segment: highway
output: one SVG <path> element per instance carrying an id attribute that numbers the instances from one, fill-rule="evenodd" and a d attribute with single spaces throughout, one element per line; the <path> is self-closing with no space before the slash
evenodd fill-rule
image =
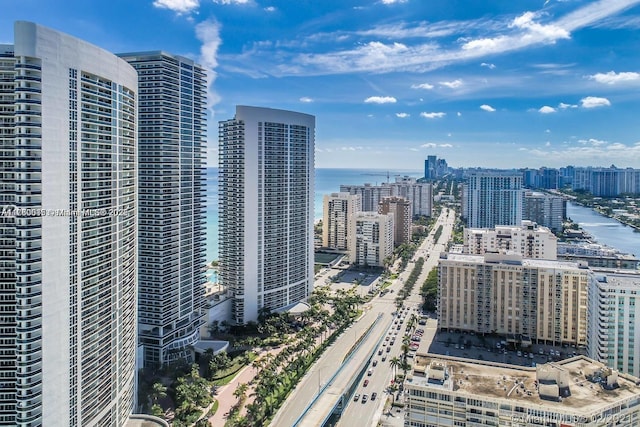
<path id="1" fill-rule="evenodd" d="M 382 361 L 382 356 L 374 356 L 378 362 L 370 377 L 365 375 L 356 392 L 361 395 L 365 393 L 370 397 L 366 403 L 350 401 L 338 425 L 351 426 L 371 425 L 380 415 L 387 396 L 384 391 L 391 378 L 392 371 L 388 361 L 394 356 L 400 356 L 404 326 L 398 331 L 391 313 L 395 311 L 395 297 L 414 267 L 411 262 L 404 272 L 392 283 L 386 295 L 375 298 L 364 306 L 365 313 L 330 346 L 299 383 L 277 413 L 270 425 L 280 427 L 289 427 L 298 422 L 300 426 L 319 426 L 342 392 L 341 387 L 345 387 L 349 379 L 356 374 L 356 370 L 366 359 L 377 342 L 391 332 L 398 332 L 389 336 L 397 338 L 387 354 L 385 344 L 383 352 L 386 360 Z M 444 208 L 432 231 L 416 252 L 413 261 L 425 256 L 423 271 L 405 305 L 413 309 L 419 306 L 421 302 L 419 291 L 431 268 L 437 265 L 439 254 L 443 250 L 449 238 L 455 217 L 455 213 Z M 352 361 L 336 377 L 333 382 L 325 387 L 326 383 L 336 372 L 350 349 L 374 322 L 380 313 L 384 315 L 353 357 Z M 439 244 L 433 244 L 433 234 L 439 225 L 444 225 Z M 370 400 L 371 393 L 375 391 L 379 394 L 375 401 Z M 313 400 L 322 388 L 324 393 L 317 400 Z M 367 388 L 362 385 L 365 379 L 370 380 Z M 302 416 L 307 410 L 307 417 Z M 412 314 L 418 311 L 407 311 Z"/>
<path id="2" fill-rule="evenodd" d="M 358 402 L 350 400 L 337 425 L 346 427 L 361 426 L 376 426 L 382 414 L 385 402 L 388 396 L 384 391 L 392 379 L 393 371 L 388 361 L 395 356 L 400 359 L 402 354 L 401 347 L 407 321 L 412 313 L 421 314 L 418 309 L 421 305 L 420 288 L 426 279 L 431 269 L 437 266 L 440 253 L 446 249 L 446 244 L 450 238 L 455 220 L 455 212 L 444 208 L 431 233 L 424 241 L 413 257 L 414 262 L 422 256 L 425 260 L 422 271 L 409 297 L 405 299 L 406 315 L 403 320 L 398 319 L 398 324 L 392 323 L 385 334 L 391 338 L 385 344 L 396 338 L 389 353 L 386 352 L 386 345 L 382 345 L 387 359 L 383 362 L 376 352 L 374 359 L 378 361 L 377 366 L 372 368 L 372 376 L 365 376 L 365 379 L 369 379 L 369 384 L 364 388 L 362 379 L 356 393 L 361 395 L 368 394 L 368 400 L 362 404 L 362 396 Z M 433 338 L 433 325 L 435 321 L 430 319 L 428 331 L 426 326 L 417 326 L 426 330 L 423 339 Z M 438 244 L 433 244 L 433 235 L 440 224 L 443 228 Z M 403 283 L 411 272 L 413 267 L 410 263 L 406 270 L 400 277 Z M 372 392 L 377 392 L 378 396 L 374 402 L 370 400 Z M 396 328 L 400 326 L 400 331 Z"/>

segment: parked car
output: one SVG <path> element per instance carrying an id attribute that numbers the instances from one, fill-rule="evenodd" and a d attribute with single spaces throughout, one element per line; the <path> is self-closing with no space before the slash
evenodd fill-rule
<path id="1" fill-rule="evenodd" d="M 373 401 L 376 400 L 377 394 L 377 392 L 373 392 L 371 396 L 371 400 Z"/>
<path id="2" fill-rule="evenodd" d="M 373 374 L 373 370 L 371 369 L 369 369 L 367 373 L 367 376 L 371 376 Z"/>
<path id="3" fill-rule="evenodd" d="M 360 396 L 357 392 L 354 396 L 353 400 L 357 402 L 359 400 Z"/>
<path id="4" fill-rule="evenodd" d="M 366 403 L 366 402 L 368 398 L 367 394 L 363 394 L 362 399 L 362 403 Z"/>
<path id="5" fill-rule="evenodd" d="M 365 379 L 363 384 L 364 388 L 365 386 L 366 388 L 369 383 L 369 380 L 367 379 Z"/>
<path id="6" fill-rule="evenodd" d="M 378 360 L 373 360 L 372 365 L 374 368 L 376 366 L 378 362 L 376 361 Z"/>

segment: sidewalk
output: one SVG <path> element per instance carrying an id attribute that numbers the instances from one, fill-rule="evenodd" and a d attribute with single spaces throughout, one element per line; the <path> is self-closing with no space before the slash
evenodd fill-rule
<path id="1" fill-rule="evenodd" d="M 239 383 L 248 383 L 253 379 L 256 374 L 256 370 L 251 364 L 241 370 L 239 373 L 229 384 L 219 387 L 215 397 L 219 404 L 217 411 L 209 420 L 210 425 L 217 427 L 223 427 L 226 421 L 226 416 L 225 416 L 236 403 L 238 399 L 233 394 Z"/>

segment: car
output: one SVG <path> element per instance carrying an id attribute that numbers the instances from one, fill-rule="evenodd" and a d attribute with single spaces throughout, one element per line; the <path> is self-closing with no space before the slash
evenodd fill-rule
<path id="1" fill-rule="evenodd" d="M 382 347 L 380 350 L 379 348 L 378 355 L 382 355 L 383 352 Z"/>
<path id="2" fill-rule="evenodd" d="M 385 341 L 389 341 L 390 339 L 389 335 L 388 337 L 387 335 L 385 338 Z"/>
<path id="3" fill-rule="evenodd" d="M 368 399 L 368 395 L 367 394 L 363 394 L 362 399 L 362 403 L 366 403 L 367 399 Z"/>
<path id="4" fill-rule="evenodd" d="M 381 359 L 383 363 L 386 359 L 386 355 L 383 355 Z"/>
<path id="5" fill-rule="evenodd" d="M 389 345 L 386 349 L 386 352 L 389 353 L 391 349 L 391 348 Z"/>
<path id="6" fill-rule="evenodd" d="M 371 376 L 373 374 L 373 370 L 371 369 L 369 369 L 367 373 L 368 376 Z"/>
<path id="7" fill-rule="evenodd" d="M 357 402 L 360 398 L 360 394 L 356 393 L 354 396 L 353 400 Z"/>
<path id="8" fill-rule="evenodd" d="M 369 380 L 367 379 L 365 379 L 363 384 L 364 388 L 365 386 L 366 388 L 369 383 Z"/>
<path id="9" fill-rule="evenodd" d="M 517 356 L 520 357 L 522 356 L 522 353 L 519 349 L 517 352 Z"/>
<path id="10" fill-rule="evenodd" d="M 377 392 L 373 392 L 371 396 L 371 400 L 373 401 L 376 400 L 377 396 Z"/>
<path id="11" fill-rule="evenodd" d="M 373 360 L 372 365 L 373 367 L 377 366 L 378 361 L 377 360 Z"/>

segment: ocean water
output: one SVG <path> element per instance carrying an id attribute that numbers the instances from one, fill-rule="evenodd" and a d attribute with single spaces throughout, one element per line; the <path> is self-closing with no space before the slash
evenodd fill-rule
<path id="1" fill-rule="evenodd" d="M 394 182 L 396 175 L 407 176 L 418 178 L 423 176 L 422 171 L 412 170 L 393 170 L 369 169 L 350 169 L 316 168 L 315 176 L 314 216 L 316 220 L 322 219 L 323 195 L 339 191 L 340 185 L 361 185 L 367 183 L 374 185 L 379 185 L 388 181 Z M 207 261 L 217 260 L 218 248 L 218 168 L 207 168 L 207 208 L 206 212 L 207 234 L 206 244 L 207 248 Z"/>

